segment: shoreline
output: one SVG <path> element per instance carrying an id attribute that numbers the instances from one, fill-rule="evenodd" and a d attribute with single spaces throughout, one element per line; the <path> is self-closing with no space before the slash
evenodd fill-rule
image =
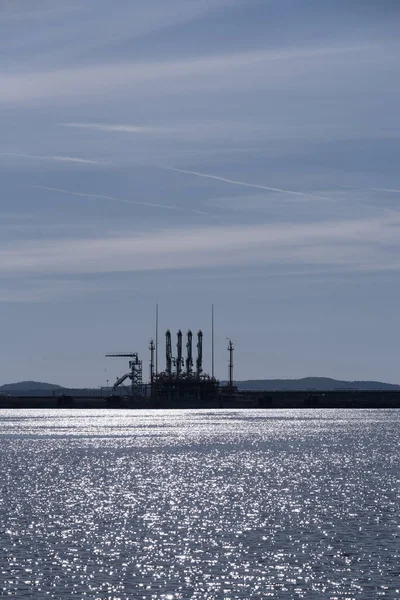
<path id="1" fill-rule="evenodd" d="M 0 409 L 106 409 L 126 409 L 137 410 L 150 409 L 154 410 L 161 409 L 290 409 L 330 408 L 375 409 L 400 409 L 400 391 L 375 391 L 345 390 L 341 391 L 307 391 L 241 392 L 230 395 L 221 395 L 217 397 L 203 400 L 191 397 L 175 398 L 124 397 L 120 396 L 70 396 L 66 395 L 56 396 L 0 396 Z"/>

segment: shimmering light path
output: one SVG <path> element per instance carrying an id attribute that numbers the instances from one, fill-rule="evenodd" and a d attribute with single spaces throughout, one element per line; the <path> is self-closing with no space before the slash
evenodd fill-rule
<path id="1" fill-rule="evenodd" d="M 236 598 L 329 599 L 334 600 L 400 598 L 400 503 L 400 411 L 140 411 L 2 411 L 0 415 L 0 596 L 22 598 L 91 598 L 100 600 L 175 599 L 227 600 Z"/>

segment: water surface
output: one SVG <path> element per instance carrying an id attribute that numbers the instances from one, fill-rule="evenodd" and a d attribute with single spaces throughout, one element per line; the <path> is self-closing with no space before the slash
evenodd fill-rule
<path id="1" fill-rule="evenodd" d="M 150 599 L 231 599 L 268 598 L 353 599 L 400 598 L 400 505 L 400 411 L 393 410 L 251 410 L 180 411 L 4 410 L 0 411 L 0 595 L 21 598 L 89 598 L 105 600 Z"/>

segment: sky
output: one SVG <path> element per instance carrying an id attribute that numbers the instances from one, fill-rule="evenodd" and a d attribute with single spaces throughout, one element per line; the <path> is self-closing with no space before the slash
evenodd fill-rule
<path id="1" fill-rule="evenodd" d="M 150 337 L 154 337 L 154 307 L 159 303 L 160 327 L 159 364 L 164 367 L 164 331 L 191 330 L 204 332 L 205 371 L 210 371 L 210 306 L 215 305 L 215 370 L 220 380 L 228 377 L 227 337 L 235 343 L 235 380 L 324 376 L 353 380 L 370 379 L 399 383 L 400 307 L 400 64 L 400 3 L 396 0 L 90 0 L 0 0 L 0 384 L 24 380 L 46 381 L 74 387 L 106 385 L 128 369 L 125 359 L 104 358 L 107 352 L 138 352 L 148 375 Z"/>

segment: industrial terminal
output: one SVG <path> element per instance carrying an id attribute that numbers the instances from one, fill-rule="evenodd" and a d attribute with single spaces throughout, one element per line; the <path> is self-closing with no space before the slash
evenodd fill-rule
<path id="1" fill-rule="evenodd" d="M 226 379 L 221 382 L 215 377 L 214 360 L 214 306 L 211 317 L 211 339 L 207 345 L 211 350 L 211 374 L 205 371 L 203 361 L 203 350 L 204 338 L 202 329 L 194 335 L 190 328 L 184 336 L 180 328 L 173 336 L 170 329 L 166 330 L 163 343 L 159 343 L 157 305 L 155 337 L 149 341 L 148 357 L 143 368 L 143 359 L 137 351 L 106 353 L 107 358 L 125 360 L 128 368 L 116 379 L 115 384 L 93 389 L 71 389 L 61 388 L 49 390 L 34 390 L 24 393 L 10 390 L 10 393 L 0 393 L 0 408 L 89 408 L 142 409 L 208 409 L 221 408 L 240 409 L 244 408 L 275 409 L 304 408 L 400 408 L 400 389 L 353 389 L 349 388 L 324 390 L 318 388 L 296 389 L 263 389 L 253 390 L 239 387 L 234 379 L 234 343 L 227 337 Z M 159 348 L 165 348 L 159 367 Z"/>
<path id="2" fill-rule="evenodd" d="M 212 350 L 212 374 L 203 371 L 203 333 L 200 329 L 197 334 L 195 361 L 193 355 L 193 334 L 191 330 L 187 332 L 185 346 L 186 350 L 185 357 L 183 351 L 183 335 L 181 330 L 177 331 L 176 352 L 173 354 L 172 332 L 168 329 L 165 334 L 165 370 L 158 371 L 158 342 L 150 341 L 149 349 L 150 355 L 149 383 L 143 383 L 143 364 L 137 353 L 115 353 L 105 355 L 109 357 L 129 359 L 129 370 L 116 380 L 112 388 L 112 398 L 129 398 L 130 402 L 135 404 L 150 400 L 154 405 L 166 406 L 188 404 L 215 404 L 222 395 L 234 395 L 237 391 L 233 384 L 233 343 L 229 339 L 229 379 L 227 385 L 221 386 L 214 375 L 214 363 Z"/>

